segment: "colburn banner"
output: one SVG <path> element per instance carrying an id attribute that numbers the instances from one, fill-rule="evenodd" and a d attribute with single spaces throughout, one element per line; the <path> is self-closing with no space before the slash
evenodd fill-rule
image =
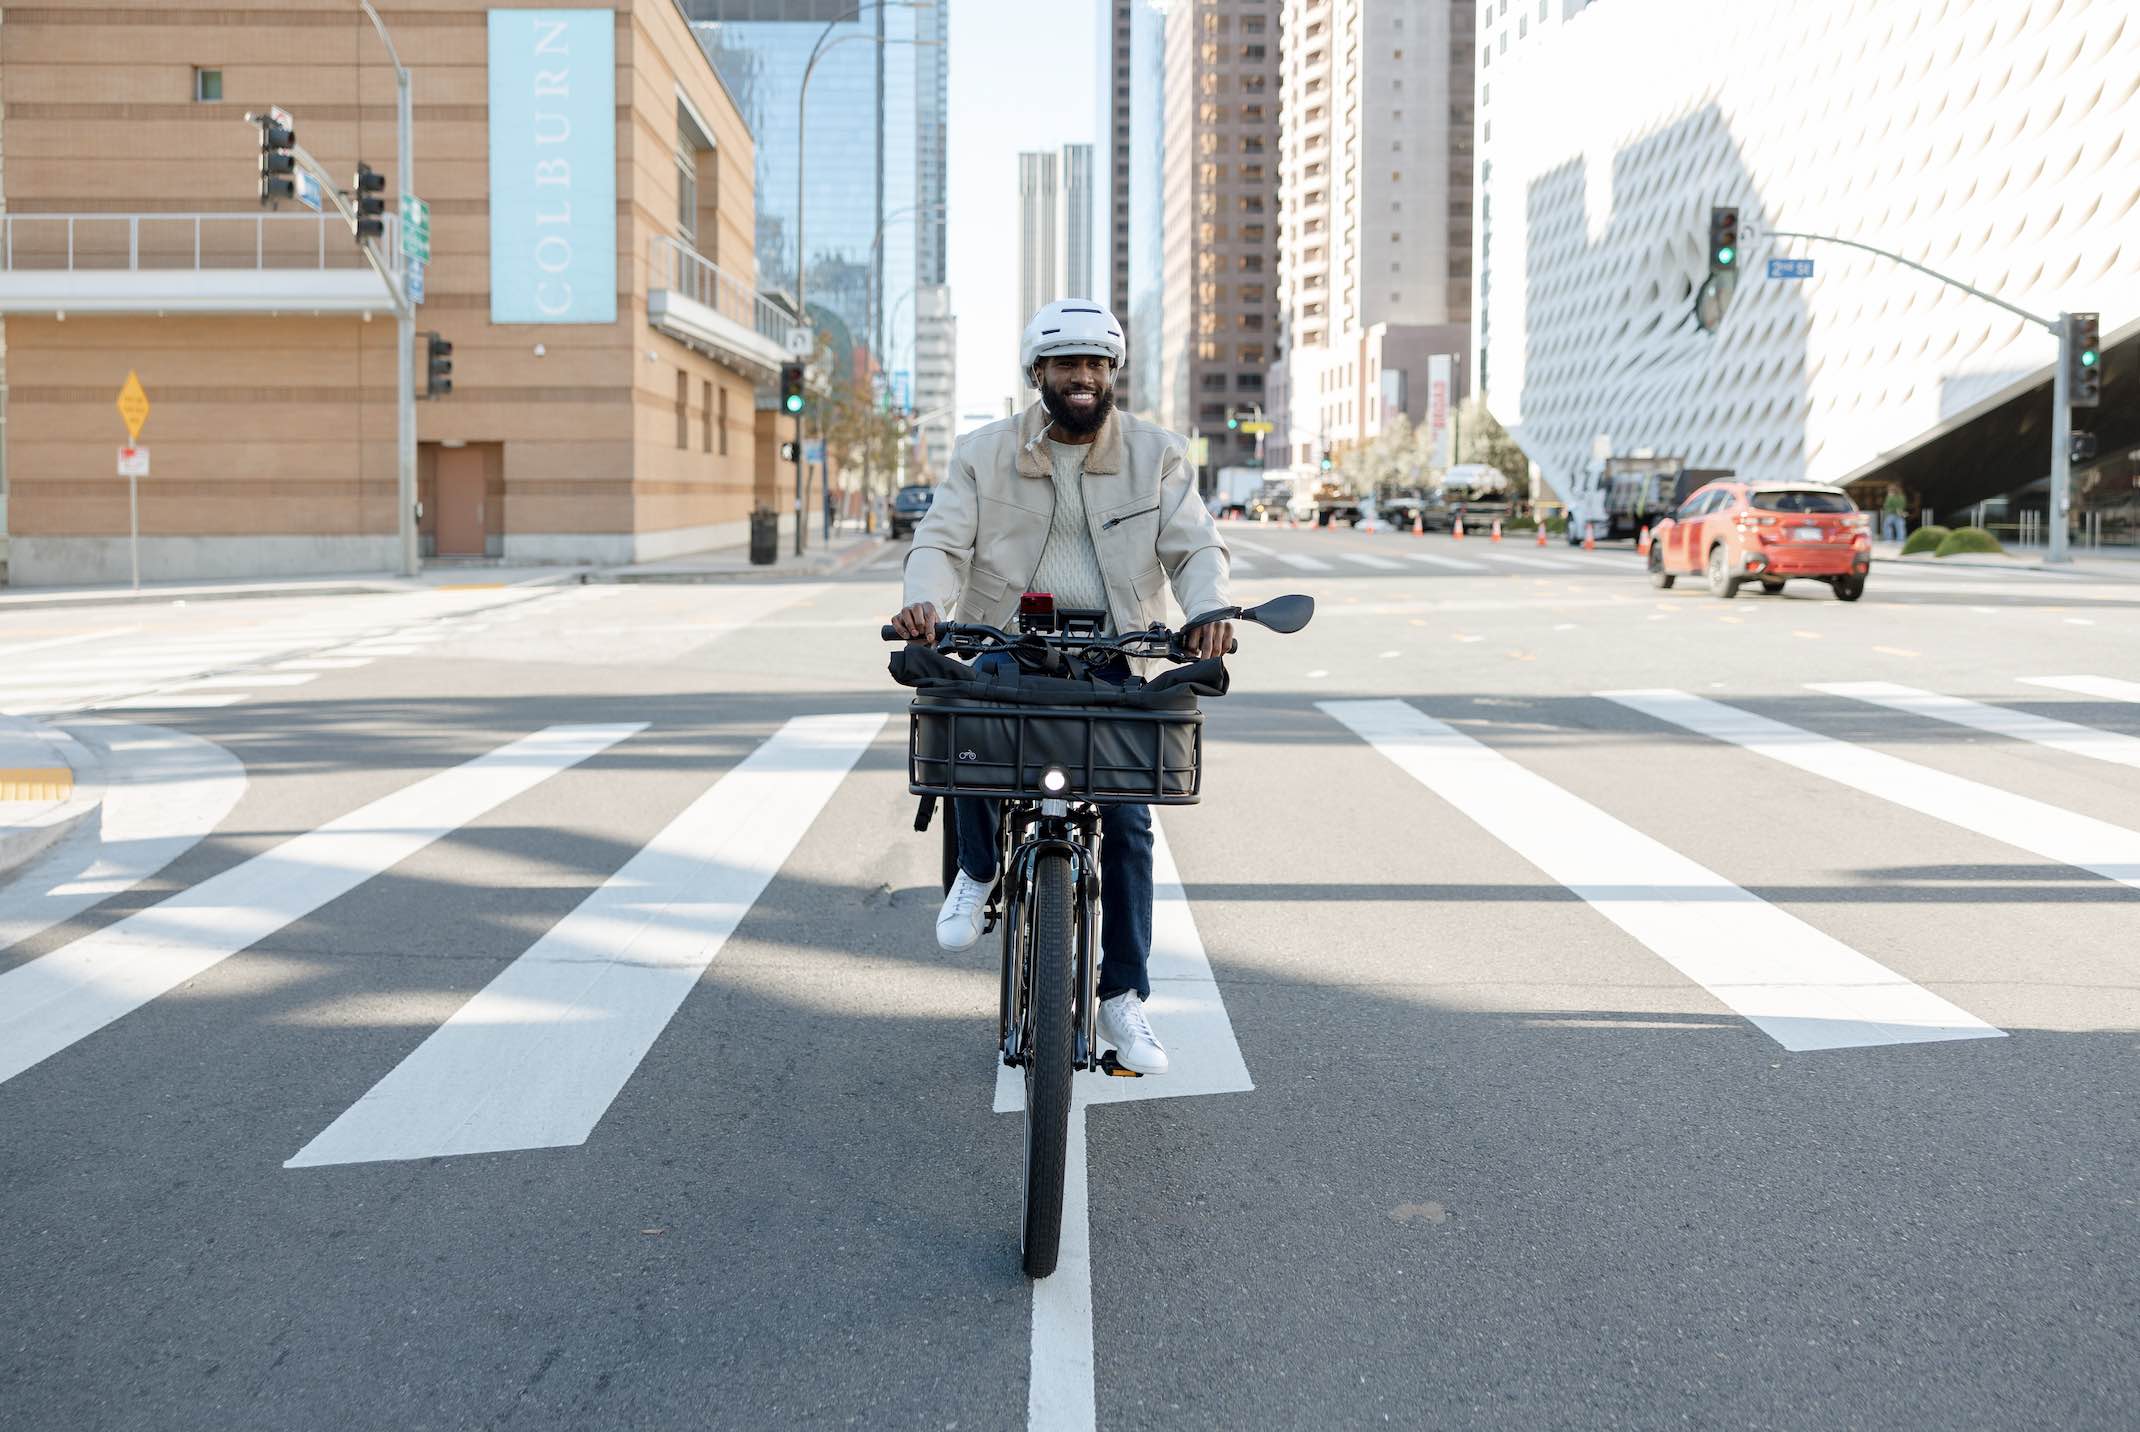
<path id="1" fill-rule="evenodd" d="M 615 10 L 500 10 L 488 13 L 490 262 L 491 320 L 495 323 L 612 323 L 616 316 Z"/>

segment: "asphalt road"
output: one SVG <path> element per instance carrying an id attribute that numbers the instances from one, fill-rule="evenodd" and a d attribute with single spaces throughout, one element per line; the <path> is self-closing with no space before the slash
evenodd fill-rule
<path id="1" fill-rule="evenodd" d="M 2130 1428 L 2140 1395 L 2140 583 L 1881 567 L 1857 605 L 1801 583 L 1777 597 L 1652 591 L 1629 553 L 1234 526 L 1242 598 L 1312 591 L 1318 618 L 1295 638 L 1245 631 L 1230 696 L 1209 704 L 1204 802 L 1160 820 L 1180 884 L 1155 1020 L 1178 1065 L 1086 1108 L 1089 1252 L 1036 1292 L 1017 1270 L 1019 1117 L 993 1108 L 994 954 L 936 950 L 936 841 L 911 832 L 902 711 L 875 629 L 896 605 L 896 553 L 835 582 L 464 591 L 10 617 L 0 636 L 0 704 L 124 746 L 111 723 L 187 733 L 242 762 L 245 784 L 162 869 L 40 930 L 31 914 L 80 871 L 34 866 L 0 891 L 0 1339 L 0 1429 L 790 1427 Z"/>

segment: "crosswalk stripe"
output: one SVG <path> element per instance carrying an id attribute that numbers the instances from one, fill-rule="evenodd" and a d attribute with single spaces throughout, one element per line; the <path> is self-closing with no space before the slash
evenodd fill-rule
<path id="1" fill-rule="evenodd" d="M 2019 795 L 1673 689 L 1606 691 L 1596 694 L 1663 721 L 1718 739 L 2006 844 L 2140 889 L 2140 833 Z"/>
<path id="2" fill-rule="evenodd" d="M 1280 553 L 1278 559 L 1297 570 L 1315 572 L 1325 572 L 1333 570 L 1330 564 L 1319 559 L 1301 554 L 1289 553 Z"/>
<path id="3" fill-rule="evenodd" d="M 1571 564 L 1553 559 L 1505 552 L 1489 552 L 1482 555 L 1490 562 L 1497 562 L 1531 569 L 1561 572 L 1569 570 Z"/>
<path id="4" fill-rule="evenodd" d="M 0 656 L 12 657 L 33 651 L 88 643 L 138 631 L 139 626 L 127 626 L 57 637 L 14 643 L 0 648 Z"/>
<path id="5" fill-rule="evenodd" d="M 1155 814 L 1153 822 L 1153 916 L 1148 971 L 1153 998 L 1146 1005 L 1170 1052 L 1170 1072 L 1162 1078 L 1138 1079 L 1075 1079 L 1072 1095 L 1080 1105 L 1247 1091 L 1254 1089 L 1162 824 Z M 1023 1110 L 1023 1074 L 996 1061 L 997 1080 L 992 1108 L 999 1113 Z"/>
<path id="6" fill-rule="evenodd" d="M 1798 1051 L 2003 1036 L 1992 1026 L 1453 728 L 1400 700 L 1320 702 L 1319 706 L 1432 791 L 1787 1049 Z"/>
<path id="7" fill-rule="evenodd" d="M 1407 552 L 1403 554 L 1407 559 L 1447 570 L 1463 572 L 1484 572 L 1492 569 L 1485 563 L 1437 554 L 1414 552 Z"/>
<path id="8" fill-rule="evenodd" d="M 284 1166 L 299 1167 L 578 1145 L 585 1141 L 682 1002 L 888 719 L 881 713 L 796 717 L 701 796 Z"/>
<path id="9" fill-rule="evenodd" d="M 1389 558 L 1371 554 L 1355 553 L 1343 553 L 1342 556 L 1353 563 L 1370 568 L 1384 570 L 1401 570 L 1401 564 Z"/>
<path id="10" fill-rule="evenodd" d="M 321 671 L 355 669 L 371 664 L 370 658 L 318 658 L 295 660 L 277 663 L 276 670 L 301 671 Z"/>
<path id="11" fill-rule="evenodd" d="M 2140 768 L 2140 738 L 2095 729 L 2075 723 L 1885 682 L 1809 683 L 1809 689 L 1860 700 L 1909 713 L 2022 740 L 2083 757 Z"/>
<path id="12" fill-rule="evenodd" d="M 1231 548 L 1236 548 L 1262 556 L 1277 556 L 1276 550 L 1264 545 L 1225 533 L 1226 544 Z"/>
<path id="13" fill-rule="evenodd" d="M 306 684 L 317 679 L 317 673 L 256 673 L 188 680 L 170 689 L 177 691 L 192 691 L 246 687 L 292 687 Z"/>
<path id="14" fill-rule="evenodd" d="M 246 692 L 227 694 L 208 694 L 204 693 L 161 695 L 153 694 L 93 703 L 98 710 L 150 710 L 215 709 L 246 700 Z"/>
<path id="15" fill-rule="evenodd" d="M 110 926 L 0 975 L 0 1084 L 368 881 L 452 830 L 643 729 L 644 723 L 548 727 L 452 769 L 439 772 L 268 850 Z"/>
<path id="16" fill-rule="evenodd" d="M 2088 675 L 2024 677 L 2016 679 L 2025 684 L 2127 702 L 2140 702 L 2140 682 Z"/>

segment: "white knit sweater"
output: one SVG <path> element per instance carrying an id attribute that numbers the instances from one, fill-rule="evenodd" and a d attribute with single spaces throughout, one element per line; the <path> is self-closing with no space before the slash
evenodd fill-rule
<path id="1" fill-rule="evenodd" d="M 1107 610 L 1108 603 L 1104 576 L 1087 520 L 1082 487 L 1084 463 L 1090 445 L 1063 444 L 1050 439 L 1046 440 L 1056 501 L 1048 537 L 1032 579 L 1032 590 L 1053 593 L 1056 609 L 1071 608 Z"/>

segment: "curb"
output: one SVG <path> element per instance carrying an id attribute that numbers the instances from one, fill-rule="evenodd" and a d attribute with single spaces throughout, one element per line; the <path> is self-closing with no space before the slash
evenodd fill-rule
<path id="1" fill-rule="evenodd" d="M 832 559 L 805 558 L 802 566 L 773 564 L 768 566 L 731 569 L 678 569 L 633 571 L 625 568 L 603 569 L 589 576 L 587 581 L 614 584 L 704 584 L 743 581 L 763 581 L 801 578 L 810 579 L 837 576 L 882 555 L 887 548 L 886 539 L 856 541 Z"/>
<path id="2" fill-rule="evenodd" d="M 93 773 L 97 762 L 88 749 L 63 730 L 22 720 L 18 725 L 56 750 L 69 762 L 66 767 L 19 768 L 0 771 L 0 798 L 53 800 L 62 802 L 20 825 L 0 826 L 0 881 L 73 833 L 86 822 L 99 815 L 105 794 L 101 782 L 82 778 Z"/>
<path id="3" fill-rule="evenodd" d="M 2131 573 L 2051 567 L 2038 562 L 2029 563 L 1978 561 L 1962 558 L 1908 557 L 1875 555 L 1875 566 L 1885 563 L 1901 567 L 1934 571 L 1956 569 L 2003 572 L 2016 575 L 2124 582 L 2140 580 L 2140 570 Z"/>
<path id="4" fill-rule="evenodd" d="M 87 590 L 15 593 L 0 585 L 0 612 L 11 610 L 38 611 L 69 608 L 358 595 L 485 589 L 511 590 L 589 582 L 595 569 L 576 565 L 511 582 L 434 582 L 386 576 L 307 584 L 187 588 L 134 591 Z M 473 577 L 483 569 L 471 567 L 468 574 Z M 441 576 L 451 569 L 432 569 Z"/>

